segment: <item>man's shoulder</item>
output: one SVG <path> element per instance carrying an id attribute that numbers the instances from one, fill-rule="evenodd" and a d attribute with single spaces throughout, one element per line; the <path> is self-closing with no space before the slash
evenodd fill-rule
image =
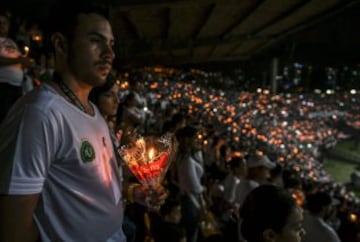
<path id="1" fill-rule="evenodd" d="M 62 105 L 60 97 L 46 87 L 45 86 L 41 86 L 37 88 L 26 94 L 17 101 L 10 110 L 7 119 L 13 120 L 16 119 L 23 119 L 25 115 L 29 118 L 34 119 L 39 116 L 36 114 L 44 114 L 41 116 L 49 116 L 53 113 L 59 112 L 59 106 Z"/>
<path id="2" fill-rule="evenodd" d="M 25 106 L 29 108 L 39 108 L 44 111 L 49 111 L 49 109 L 54 109 L 58 105 L 53 105 L 57 103 L 62 103 L 59 97 L 49 86 L 45 84 L 27 94 L 20 100 L 19 105 Z"/>

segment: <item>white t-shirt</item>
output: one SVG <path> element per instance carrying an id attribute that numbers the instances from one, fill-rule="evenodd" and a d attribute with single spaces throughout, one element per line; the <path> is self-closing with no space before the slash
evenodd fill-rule
<path id="1" fill-rule="evenodd" d="M 241 207 L 246 198 L 249 193 L 260 185 L 259 183 L 253 180 L 243 179 L 240 183 L 236 188 L 235 195 L 235 201 L 233 202 L 240 204 Z"/>
<path id="2" fill-rule="evenodd" d="M 179 181 L 179 186 L 181 191 L 186 193 L 189 194 L 196 193 L 194 194 L 199 194 L 203 192 L 204 188 L 201 183 L 201 177 L 202 177 L 204 173 L 204 169 L 201 163 L 203 161 L 199 161 L 196 159 L 191 155 L 187 155 L 184 159 L 180 161 L 177 167 L 178 168 L 177 173 Z"/>
<path id="3" fill-rule="evenodd" d="M 224 186 L 223 199 L 231 204 L 235 202 L 236 196 L 237 187 L 240 185 L 240 179 L 231 172 L 230 172 L 222 182 L 223 188 Z"/>
<path id="4" fill-rule="evenodd" d="M 303 242 L 318 242 L 322 241 L 331 242 L 341 242 L 335 230 L 322 219 L 311 215 L 307 212 L 305 212 L 304 215 L 304 219 L 303 226 L 306 232 L 305 236 L 302 239 Z"/>
<path id="5" fill-rule="evenodd" d="M 43 85 L 22 98 L 14 106 L 0 128 L 0 190 L 0 194 L 7 194 L 20 195 L 41 193 L 34 215 L 42 240 L 43 241 L 126 241 L 121 229 L 123 214 L 120 177 L 117 171 L 113 148 L 107 125 L 98 110 L 94 107 L 96 113 L 93 117 L 83 112 L 60 96 L 49 85 Z"/>

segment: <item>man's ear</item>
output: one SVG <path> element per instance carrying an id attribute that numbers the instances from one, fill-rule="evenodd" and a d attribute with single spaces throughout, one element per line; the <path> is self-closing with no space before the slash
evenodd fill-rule
<path id="1" fill-rule="evenodd" d="M 55 51 L 55 53 L 59 54 L 63 54 L 67 53 L 68 49 L 67 38 L 66 40 L 65 36 L 60 33 L 54 33 L 51 37 L 51 42 Z"/>
<path id="2" fill-rule="evenodd" d="M 266 229 L 263 233 L 263 235 L 264 241 L 268 242 L 272 242 L 275 241 L 277 233 L 276 235 L 276 232 L 271 229 Z"/>

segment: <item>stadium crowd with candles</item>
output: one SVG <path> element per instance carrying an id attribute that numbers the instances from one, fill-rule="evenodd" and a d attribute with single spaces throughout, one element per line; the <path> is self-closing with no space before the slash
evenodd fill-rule
<path id="1" fill-rule="evenodd" d="M 283 166 L 290 180 L 296 179 L 301 184 L 295 184 L 300 191 L 310 194 L 317 190 L 324 190 L 329 191 L 345 206 L 339 206 L 340 210 L 346 208 L 351 216 L 356 216 L 351 212 L 356 212 L 359 205 L 359 199 L 352 190 L 346 189 L 345 185 L 335 181 L 324 169 L 324 155 L 340 141 L 357 137 L 360 128 L 359 117 L 359 94 L 354 90 L 343 91 L 334 93 L 309 93 L 305 94 L 287 93 L 272 95 L 268 89 L 257 88 L 255 92 L 245 91 L 232 91 L 212 88 L 205 85 L 208 74 L 197 75 L 198 79 L 188 73 L 167 68 L 146 68 L 118 77 L 123 91 L 128 90 L 130 83 L 139 82 L 143 84 L 142 93 L 147 102 L 146 129 L 148 133 L 162 128 L 156 126 L 164 123 L 163 117 L 168 117 L 158 113 L 159 109 L 154 110 L 160 104 L 162 113 L 174 113 L 181 112 L 188 117 L 188 122 L 194 123 L 200 127 L 201 133 L 198 137 L 202 143 L 204 151 L 219 147 L 214 144 L 215 140 L 222 140 L 221 144 L 227 146 L 229 150 L 219 167 L 210 170 L 218 173 L 233 156 L 247 157 L 252 154 L 262 155 L 266 154 L 270 159 Z M 298 189 L 294 189 L 293 196 L 298 198 L 298 204 L 304 204 L 304 194 L 298 196 Z M 224 174 L 208 174 L 221 180 Z M 186 79 L 190 75 L 194 79 Z M 161 116 L 161 120 L 155 119 Z"/>
<path id="2" fill-rule="evenodd" d="M 161 135 L 169 131 L 176 134 L 185 127 L 195 127 L 197 131 L 195 137 L 201 154 L 205 174 L 202 180 L 205 204 L 209 216 L 199 222 L 202 233 L 199 237 L 203 241 L 231 241 L 225 236 L 237 237 L 239 242 L 242 236 L 237 233 L 239 229 L 231 230 L 229 217 L 239 215 L 239 208 L 242 204 L 230 200 L 225 204 L 222 198 L 225 189 L 224 180 L 232 171 L 236 158 L 248 164 L 249 169 L 254 168 L 250 164 L 255 156 L 258 162 L 266 157 L 273 165 L 266 183 L 272 183 L 272 179 L 277 179 L 276 175 L 280 174 L 280 186 L 288 190 L 300 207 L 307 209 L 307 198 L 319 193 L 328 193 L 335 202 L 333 212 L 326 220 L 344 242 L 360 241 L 360 200 L 357 195 L 356 186 L 352 187 L 335 180 L 324 168 L 325 158 L 337 144 L 345 140 L 354 140 L 354 149 L 360 151 L 360 91 L 355 88 L 339 90 L 332 89 L 303 92 L 285 92 L 274 94 L 267 85 L 246 89 L 241 87 L 231 88 L 212 85 L 214 82 L 225 83 L 223 75 L 195 69 L 187 70 L 158 66 L 124 70 L 113 70 L 107 79 L 112 79 L 119 88 L 118 92 L 119 106 L 117 114 L 106 119 L 116 133 L 120 128 L 123 134 L 119 145 L 127 145 L 127 138 L 134 133 L 144 136 Z M 21 27 L 16 40 L 23 45 L 23 55 L 31 58 L 26 67 L 23 88 L 24 94 L 50 81 L 53 71 L 52 56 L 42 52 L 42 32 L 33 26 L 26 34 Z M 165 241 L 161 237 L 161 219 L 172 212 L 171 201 L 158 211 L 148 211 L 143 205 L 127 204 L 127 215 L 136 229 L 129 233 L 136 234 L 136 239 L 127 241 L 144 241 L 150 237 L 155 241 Z M 176 186 L 176 179 L 182 179 L 173 175 L 177 165 L 173 161 L 163 185 L 170 191 L 170 197 L 175 206 L 181 203 L 177 200 L 181 192 Z M 136 110 L 137 120 L 133 126 L 128 126 L 124 120 L 124 110 Z M 127 107 L 126 103 L 131 94 L 135 94 L 135 108 Z M 124 167 L 125 179 L 134 180 L 131 174 L 127 174 Z M 209 222 L 208 235 L 202 223 Z M 271 172 L 278 168 L 281 173 Z M 182 233 L 181 239 L 185 237 L 186 231 Z M 247 177 L 240 177 L 240 183 Z M 180 127 L 174 127 L 181 122 Z"/>

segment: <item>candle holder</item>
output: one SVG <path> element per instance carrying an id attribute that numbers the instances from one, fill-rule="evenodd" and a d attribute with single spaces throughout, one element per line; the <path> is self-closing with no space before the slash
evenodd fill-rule
<path id="1" fill-rule="evenodd" d="M 155 188 L 160 185 L 167 171 L 177 152 L 178 145 L 174 135 L 168 133 L 159 137 L 153 136 L 137 138 L 119 149 L 119 153 L 123 160 L 140 183 L 150 188 Z"/>

